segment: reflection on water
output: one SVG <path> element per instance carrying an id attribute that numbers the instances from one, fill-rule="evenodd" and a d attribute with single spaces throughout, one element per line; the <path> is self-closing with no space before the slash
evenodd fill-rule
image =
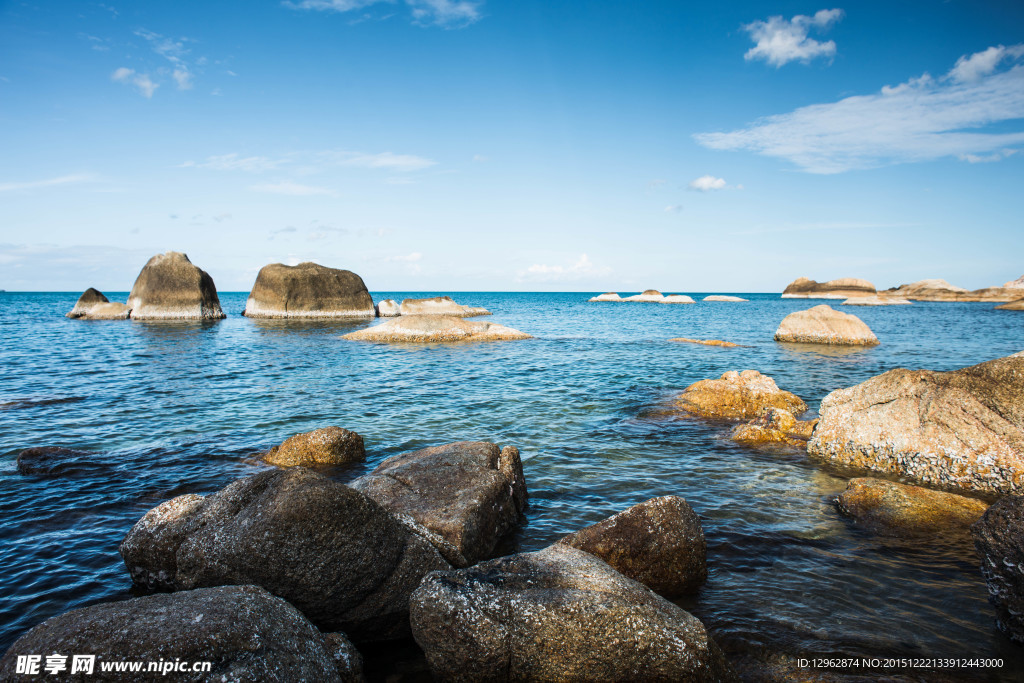
<path id="1" fill-rule="evenodd" d="M 95 325 L 63 318 L 78 294 L 0 294 L 0 548 L 0 650 L 32 625 L 73 607 L 128 596 L 130 583 L 116 550 L 125 533 L 147 509 L 185 492 L 207 493 L 265 467 L 253 456 L 295 433 L 334 424 L 360 432 L 367 443 L 368 463 L 329 472 L 345 482 L 398 452 L 461 439 L 484 439 L 519 446 L 532 498 L 525 525 L 506 541 L 505 551 L 539 549 L 567 533 L 656 495 L 684 496 L 702 517 L 708 544 L 710 581 L 682 604 L 702 619 L 729 653 L 750 652 L 755 648 L 796 657 L 867 656 L 1003 657 L 1009 664 L 998 677 L 1011 681 L 1024 666 L 1020 651 L 998 633 L 969 538 L 880 539 L 838 514 L 832 499 L 844 488 L 847 473 L 821 468 L 794 449 L 755 450 L 729 441 L 729 425 L 659 414 L 662 406 L 689 384 L 731 370 L 758 369 L 816 409 L 824 395 L 895 367 L 953 369 L 1024 349 L 1021 318 L 995 314 L 987 304 L 927 304 L 856 311 L 882 340 L 881 346 L 837 354 L 779 344 L 771 338 L 784 315 L 810 306 L 805 302 L 753 295 L 743 307 L 709 303 L 681 306 L 587 304 L 588 294 L 461 293 L 458 302 L 490 308 L 496 321 L 537 336 L 530 341 L 464 345 L 366 344 L 340 338 L 369 322 L 246 319 L 240 316 L 246 294 L 224 293 L 220 298 L 229 318 L 218 322 L 159 324 L 120 321 Z M 21 448 L 51 444 L 89 451 L 102 467 L 69 477 L 21 476 L 14 463 Z M 715 348 L 667 341 L 677 337 L 729 339 L 744 348 Z M 407 294 L 390 292 L 374 296 L 399 300 Z"/>

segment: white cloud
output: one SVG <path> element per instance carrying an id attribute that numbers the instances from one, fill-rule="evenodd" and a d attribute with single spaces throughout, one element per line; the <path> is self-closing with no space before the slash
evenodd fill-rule
<path id="1" fill-rule="evenodd" d="M 192 88 L 192 82 L 193 74 L 186 69 L 177 68 L 173 71 L 172 76 L 176 82 L 179 90 L 186 90 Z"/>
<path id="2" fill-rule="evenodd" d="M 987 163 L 999 161 L 1015 154 L 1019 150 L 1009 149 L 1004 149 L 989 155 L 984 155 L 964 154 L 958 155 L 959 159 L 973 164 L 978 163 Z"/>
<path id="3" fill-rule="evenodd" d="M 965 81 L 956 67 L 944 77 L 935 80 L 926 74 L 893 87 L 887 86 L 874 94 L 849 97 L 837 102 L 802 107 L 792 112 L 766 117 L 739 131 L 695 134 L 696 141 L 709 148 L 724 150 L 744 150 L 788 160 L 807 172 L 826 174 L 893 164 L 928 161 L 950 156 L 968 160 L 998 153 L 1008 156 L 1005 150 L 1024 144 L 1024 132 L 1019 124 L 1013 125 L 1014 130 L 991 130 L 988 126 L 1024 118 L 1024 65 L 1017 64 L 1007 70 L 980 75 L 974 81 Z M 982 74 L 981 62 L 972 62 L 975 55 L 957 63 L 976 65 L 963 73 Z"/>
<path id="4" fill-rule="evenodd" d="M 719 178 L 709 175 L 704 175 L 694 180 L 689 183 L 689 189 L 705 192 L 724 189 L 726 186 L 726 182 L 723 178 Z"/>
<path id="5" fill-rule="evenodd" d="M 288 166 L 303 174 L 321 173 L 338 166 L 385 170 L 396 173 L 410 173 L 434 166 L 437 162 L 420 156 L 387 152 L 373 154 L 341 150 L 332 150 L 320 152 L 296 152 L 277 158 L 262 156 L 243 157 L 236 153 L 212 156 L 202 162 L 186 161 L 178 167 L 192 167 L 226 171 L 260 172 Z"/>
<path id="6" fill-rule="evenodd" d="M 1018 44 L 1008 48 L 1002 45 L 995 46 L 969 56 L 961 56 L 947 75 L 947 77 L 957 82 L 966 83 L 976 82 L 994 73 L 999 64 L 1005 60 L 1013 60 L 1024 56 L 1024 44 Z"/>
<path id="7" fill-rule="evenodd" d="M 267 157 L 259 156 L 241 157 L 237 152 L 223 155 L 210 156 L 204 162 L 198 163 L 191 161 L 183 163 L 179 167 L 193 167 L 224 171 L 234 171 L 259 172 L 275 169 L 288 161 L 284 159 L 271 159 Z"/>
<path id="8" fill-rule="evenodd" d="M 249 189 L 256 192 L 265 193 L 295 196 L 308 196 L 321 195 L 336 196 L 335 191 L 322 187 L 303 185 L 287 181 L 274 184 L 262 184 L 251 186 Z"/>
<path id="9" fill-rule="evenodd" d="M 449 28 L 461 28 L 477 21 L 481 18 L 480 9 L 483 0 L 405 0 L 405 4 L 409 7 L 414 23 Z M 361 10 L 380 3 L 390 5 L 394 4 L 396 0 L 301 0 L 297 2 L 286 0 L 283 5 L 292 9 L 343 12 Z"/>
<path id="10" fill-rule="evenodd" d="M 146 40 L 156 54 L 168 60 L 172 66 L 171 76 L 176 83 L 179 90 L 187 90 L 193 87 L 194 74 L 186 59 L 190 52 L 186 44 L 194 41 L 186 37 L 175 39 L 168 38 L 154 32 L 142 28 L 135 30 L 134 34 Z M 200 66 L 206 62 L 205 58 L 201 58 L 195 61 Z M 166 76 L 167 68 L 157 70 Z"/>
<path id="11" fill-rule="evenodd" d="M 665 207 L 663 211 L 666 213 L 677 213 L 683 210 L 683 205 L 670 205 Z"/>
<path id="12" fill-rule="evenodd" d="M 529 280 L 543 282 L 568 281 L 575 281 L 584 279 L 588 277 L 602 277 L 611 274 L 611 268 L 604 266 L 598 266 L 591 262 L 587 254 L 583 253 L 573 264 L 567 266 L 536 264 L 529 266 L 525 271 L 521 271 L 518 275 L 518 280 Z"/>
<path id="13" fill-rule="evenodd" d="M 842 18 L 844 12 L 840 9 L 819 10 L 814 16 L 798 15 L 788 21 L 780 16 L 774 16 L 765 21 L 754 21 L 742 27 L 757 44 L 745 53 L 744 57 L 747 61 L 761 59 L 777 67 L 796 60 L 806 63 L 817 57 L 834 57 L 836 50 L 835 42 L 831 40 L 823 43 L 808 37 L 808 32 L 812 29 L 823 31 Z"/>
<path id="14" fill-rule="evenodd" d="M 89 174 L 72 174 L 43 180 L 8 183 L 0 183 L 0 192 L 19 191 L 70 184 L 92 182 L 97 180 L 96 176 Z"/>
<path id="15" fill-rule="evenodd" d="M 329 155 L 335 157 L 338 164 L 346 166 L 352 166 L 366 168 L 385 169 L 397 172 L 409 172 L 423 169 L 436 165 L 435 161 L 414 155 L 386 152 L 374 154 L 366 154 L 354 152 L 336 152 Z"/>
<path id="16" fill-rule="evenodd" d="M 415 263 L 422 260 L 422 254 L 419 252 L 413 252 L 406 255 L 389 256 L 384 258 L 384 261 L 393 262 Z"/>
<path id="17" fill-rule="evenodd" d="M 114 71 L 110 78 L 114 81 L 134 86 L 141 94 L 147 98 L 151 98 L 155 91 L 160 86 L 153 82 L 148 74 L 144 74 L 136 73 L 133 69 L 122 67 Z"/>

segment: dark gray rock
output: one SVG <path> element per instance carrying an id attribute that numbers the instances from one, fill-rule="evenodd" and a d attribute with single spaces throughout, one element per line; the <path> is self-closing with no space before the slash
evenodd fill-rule
<path id="1" fill-rule="evenodd" d="M 363 660 L 360 653 L 343 633 L 327 633 L 323 635 L 327 651 L 335 662 L 339 676 L 344 683 L 359 683 L 364 680 L 363 673 Z"/>
<path id="2" fill-rule="evenodd" d="M 361 277 L 351 271 L 331 268 L 310 262 L 306 262 L 293 266 L 270 264 L 261 269 L 250 293 L 243 314 L 248 317 L 265 318 L 371 318 L 376 317 L 376 311 L 371 297 Z"/>
<path id="3" fill-rule="evenodd" d="M 152 257 L 145 265 L 134 283 L 127 302 L 127 308 L 131 309 L 131 319 L 138 320 L 187 319 L 221 319 L 226 317 L 221 308 L 215 285 L 209 274 L 192 264 L 185 254 L 171 251 Z"/>
<path id="4" fill-rule="evenodd" d="M 981 568 L 990 592 L 990 602 L 996 607 L 998 626 L 1015 641 L 1024 645 L 1024 496 L 1007 496 L 993 504 L 971 528 L 976 549 L 982 560 Z"/>
<path id="5" fill-rule="evenodd" d="M 23 450 L 19 455 L 17 461 L 18 472 L 25 475 L 52 476 L 63 476 L 104 469 L 106 464 L 94 460 L 95 454 L 78 450 L 52 446 L 45 447 L 35 447 Z"/>

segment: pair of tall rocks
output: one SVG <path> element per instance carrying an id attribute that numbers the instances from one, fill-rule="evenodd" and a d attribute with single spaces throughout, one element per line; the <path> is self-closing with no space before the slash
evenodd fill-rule
<path id="1" fill-rule="evenodd" d="M 309 261 L 293 266 L 270 264 L 260 270 L 247 300 L 243 315 L 254 318 L 372 318 L 376 316 L 376 311 L 371 297 L 362 279 L 352 271 L 330 268 Z"/>

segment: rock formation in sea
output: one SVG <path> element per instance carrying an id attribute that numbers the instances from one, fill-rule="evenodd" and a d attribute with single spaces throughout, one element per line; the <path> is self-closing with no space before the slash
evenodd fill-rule
<path id="1" fill-rule="evenodd" d="M 661 302 L 664 296 L 659 290 L 649 289 L 642 292 L 642 293 L 626 297 L 622 299 L 623 301 L 636 302 Z"/>
<path id="2" fill-rule="evenodd" d="M 796 395 L 780 389 L 772 378 L 754 370 L 727 371 L 718 379 L 708 379 L 699 381 L 691 385 L 672 402 L 676 407 L 697 416 L 712 419 L 750 419 L 760 414 L 768 407 L 783 408 L 797 415 L 807 411 L 807 405 Z"/>
<path id="3" fill-rule="evenodd" d="M 0 661 L 0 681 L 14 681 L 28 677 L 15 673 L 19 656 L 42 655 L 41 675 L 47 677 L 43 667 L 53 652 L 63 656 L 59 680 L 104 680 L 271 681 L 356 681 L 362 678 L 361 657 L 342 634 L 321 634 L 296 608 L 258 586 L 244 585 L 208 588 L 97 604 L 50 618 L 18 639 Z M 104 673 L 100 664 L 120 662 L 186 663 L 190 668 L 184 673 L 171 669 L 147 674 Z M 91 669 L 74 671 L 76 656 L 94 657 Z M 191 666 L 197 662 L 209 662 L 211 667 L 208 672 L 192 673 Z M 350 654 L 347 658 L 334 656 L 343 649 Z"/>
<path id="4" fill-rule="evenodd" d="M 849 481 L 846 490 L 839 495 L 836 501 L 841 512 L 882 533 L 900 535 L 947 533 L 964 530 L 979 519 L 988 507 L 988 503 L 978 499 L 875 478 L 854 478 Z"/>
<path id="5" fill-rule="evenodd" d="M 799 277 L 785 288 L 782 294 L 782 298 L 809 298 L 842 299 L 858 296 L 868 296 L 876 294 L 876 288 L 871 282 L 856 278 L 842 278 L 821 283 L 804 277 Z"/>
<path id="6" fill-rule="evenodd" d="M 703 301 L 708 302 L 744 302 L 749 300 L 747 299 L 729 295 L 710 295 L 703 298 Z"/>
<path id="7" fill-rule="evenodd" d="M 192 264 L 186 254 L 171 251 L 152 257 L 143 268 L 132 287 L 126 307 L 132 310 L 130 316 L 133 320 L 202 319 L 221 319 L 226 317 L 221 308 L 213 279 L 204 271 Z"/>
<path id="8" fill-rule="evenodd" d="M 365 460 L 365 450 L 362 437 L 357 433 L 335 426 L 331 426 L 292 436 L 279 445 L 271 448 L 264 458 L 267 463 L 282 467 L 328 465 L 341 465 Z"/>
<path id="9" fill-rule="evenodd" d="M 821 401 L 819 422 L 808 445 L 809 455 L 844 466 L 881 472 L 922 485 L 947 490 L 1000 495 L 1024 492 L 1024 357 L 1006 357 L 950 372 L 898 369 L 881 374 L 851 388 L 836 390 Z"/>
<path id="10" fill-rule="evenodd" d="M 822 304 L 807 310 L 794 312 L 785 317 L 779 326 L 774 336 L 775 341 L 840 345 L 854 345 L 873 346 L 879 343 L 878 339 L 866 324 L 854 315 L 834 310 L 830 306 Z"/>
<path id="11" fill-rule="evenodd" d="M 391 299 L 386 299 L 379 302 L 376 306 L 377 316 L 380 317 L 393 317 L 401 315 L 400 305 L 395 301 Z"/>
<path id="12" fill-rule="evenodd" d="M 996 607 L 998 625 L 1012 640 L 1024 645 L 1024 532 L 1024 496 L 1015 495 L 1005 497 L 993 504 L 971 528 L 976 550 L 981 560 L 981 569 L 989 590 L 989 600 Z"/>
<path id="13" fill-rule="evenodd" d="M 733 430 L 731 436 L 733 440 L 751 445 L 776 444 L 782 444 L 806 448 L 807 443 L 818 420 L 803 421 L 797 420 L 790 411 L 782 408 L 769 407 L 764 409 L 761 414 L 746 424 L 736 426 Z"/>
<path id="14" fill-rule="evenodd" d="M 323 631 L 342 631 L 357 641 L 387 640 L 408 634 L 408 597 L 428 572 L 451 567 L 430 542 L 366 495 L 302 467 L 269 470 L 237 481 L 218 492 L 204 497 L 192 494 L 176 497 L 149 511 L 129 532 L 119 549 L 135 586 L 151 590 L 183 590 L 222 585 L 257 584 L 294 605 Z"/>
<path id="15" fill-rule="evenodd" d="M 588 299 L 589 302 L 619 302 L 624 301 L 617 292 L 607 292 Z"/>
<path id="16" fill-rule="evenodd" d="M 1010 301 L 1021 298 L 1021 289 L 1006 287 L 991 287 L 970 291 L 961 287 L 955 286 L 942 279 L 926 279 L 886 290 L 879 293 L 888 296 L 896 296 L 915 301 L 955 301 L 968 302 L 989 301 L 993 302 Z"/>
<path id="17" fill-rule="evenodd" d="M 80 297 L 71 311 L 67 313 L 66 317 L 74 319 L 84 319 L 105 320 L 128 319 L 131 310 L 124 304 L 117 302 L 110 302 L 103 293 L 93 288 L 88 288 Z"/>
<path id="18" fill-rule="evenodd" d="M 1020 311 L 1024 311 L 1024 298 L 994 307 L 999 310 Z"/>
<path id="19" fill-rule="evenodd" d="M 563 537 L 557 542 L 588 552 L 606 562 L 614 569 L 629 578 L 640 582 L 664 597 L 671 599 L 694 591 L 707 579 L 706 544 L 699 517 L 683 498 L 676 496 L 664 496 L 642 502 L 600 522 Z"/>
<path id="20" fill-rule="evenodd" d="M 376 314 L 372 299 L 361 277 L 351 271 L 326 267 L 312 262 L 306 262 L 293 266 L 277 263 L 264 266 L 259 272 L 248 297 L 243 315 L 253 318 L 374 318 Z"/>
<path id="21" fill-rule="evenodd" d="M 404 316 L 425 315 L 433 315 L 455 317 L 471 317 L 492 314 L 484 307 L 473 307 L 456 303 L 449 295 L 427 298 L 408 298 L 403 300 L 400 307 L 400 315 Z"/>
<path id="22" fill-rule="evenodd" d="M 413 633 L 437 680 L 508 681 L 512 680 L 677 681 L 739 681 L 700 620 L 590 554 L 562 544 L 556 544 L 541 551 L 508 556 L 465 569 L 430 573 L 410 599 L 410 612 Z"/>
<path id="23" fill-rule="evenodd" d="M 465 320 L 457 317 L 436 315 L 403 315 L 374 326 L 343 335 L 344 339 L 360 341 L 428 343 L 453 342 L 501 341 L 531 339 L 530 335 L 496 323 Z"/>
<path id="24" fill-rule="evenodd" d="M 1008 289 L 1013 289 L 1024 290 L 1024 274 L 1021 277 L 1015 280 L 1009 281 L 1003 284 L 1001 288 Z"/>
<path id="25" fill-rule="evenodd" d="M 658 303 L 667 304 L 692 304 L 696 302 L 688 295 L 683 295 L 676 294 L 664 296 Z"/>
<path id="26" fill-rule="evenodd" d="M 859 306 L 878 306 L 901 305 L 910 305 L 913 303 L 906 299 L 894 296 L 882 295 L 862 296 L 852 297 L 843 301 L 842 305 Z"/>
<path id="27" fill-rule="evenodd" d="M 697 344 L 709 346 L 726 347 L 739 347 L 740 345 L 731 342 L 714 339 L 704 340 L 679 337 L 680 338 L 672 338 L 668 341 Z"/>
<path id="28" fill-rule="evenodd" d="M 387 459 L 369 474 L 353 481 L 350 485 L 394 514 L 408 516 L 446 541 L 439 549 L 454 566 L 465 567 L 489 557 L 500 539 L 515 528 L 527 501 L 527 491 L 518 450 L 510 445 L 501 450 L 496 444 L 485 442 L 457 442 L 397 455 Z M 448 550 L 448 544 L 456 550 L 457 555 Z"/>

